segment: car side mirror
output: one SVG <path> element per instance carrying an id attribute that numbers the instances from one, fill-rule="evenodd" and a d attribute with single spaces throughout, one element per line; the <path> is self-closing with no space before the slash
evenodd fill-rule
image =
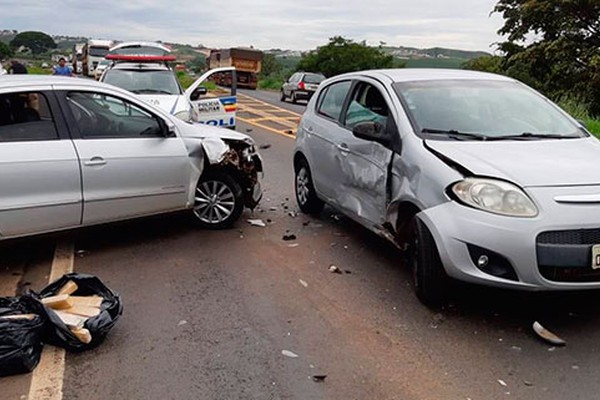
<path id="1" fill-rule="evenodd" d="M 199 99 L 202 96 L 207 94 L 207 90 L 206 87 L 202 86 L 199 86 L 194 90 L 190 96 L 190 100 L 195 101 Z"/>
<path id="2" fill-rule="evenodd" d="M 390 137 L 387 134 L 385 127 L 381 123 L 373 121 L 368 121 L 366 122 L 362 122 L 355 125 L 352 131 L 353 135 L 361 139 L 369 141 L 373 141 L 381 144 L 387 147 L 389 147 L 391 143 Z"/>

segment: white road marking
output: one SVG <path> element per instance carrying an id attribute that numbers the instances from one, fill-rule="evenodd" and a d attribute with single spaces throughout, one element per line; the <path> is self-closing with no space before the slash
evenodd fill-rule
<path id="1" fill-rule="evenodd" d="M 30 400 L 61 400 L 63 396 L 63 383 L 65 367 L 65 350 L 61 348 L 46 345 L 42 353 L 41 359 L 39 364 L 33 373 L 28 398 Z M 48 282 L 52 282 L 65 274 L 73 271 L 74 259 L 74 243 L 67 241 L 61 241 L 56 245 L 54 257 Z"/>

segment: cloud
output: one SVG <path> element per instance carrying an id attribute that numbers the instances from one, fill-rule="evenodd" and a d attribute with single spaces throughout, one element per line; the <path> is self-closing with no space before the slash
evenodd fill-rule
<path id="1" fill-rule="evenodd" d="M 391 45 L 426 47 L 442 46 L 472 50 L 490 50 L 490 44 L 501 39 L 495 34 L 503 22 L 499 15 L 489 16 L 496 0 L 406 0 L 395 2 L 387 0 L 332 0 L 324 4 L 321 0 L 306 0 L 302 2 L 287 0 L 239 0 L 235 1 L 209 0 L 197 1 L 185 0 L 168 3 L 156 0 L 86 2 L 67 0 L 58 3 L 45 0 L 0 0 L 4 24 L 9 22 L 11 26 L 0 26 L 1 29 L 36 30 L 57 34 L 127 40 L 157 40 L 222 47 L 250 45 L 260 48 L 310 49 L 327 42 L 328 38 L 338 35 L 375 44 L 383 41 Z"/>

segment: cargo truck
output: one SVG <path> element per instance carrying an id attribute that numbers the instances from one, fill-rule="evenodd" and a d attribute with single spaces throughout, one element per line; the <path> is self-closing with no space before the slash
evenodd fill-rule
<path id="1" fill-rule="evenodd" d="M 230 48 L 226 49 L 211 50 L 210 56 L 208 60 L 208 65 L 209 69 L 213 69 L 223 67 L 235 67 L 237 78 L 237 86 L 252 89 L 257 89 L 257 76 L 261 70 L 263 57 L 263 53 L 257 50 L 246 48 Z M 213 80 L 219 85 L 226 86 L 231 86 L 231 74 L 216 74 Z"/>

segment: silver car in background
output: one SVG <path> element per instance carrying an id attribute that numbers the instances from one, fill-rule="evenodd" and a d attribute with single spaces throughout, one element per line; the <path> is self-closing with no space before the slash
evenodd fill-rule
<path id="1" fill-rule="evenodd" d="M 228 130 L 187 123 L 145 102 L 129 92 L 109 85 L 81 79 L 27 75 L 1 76 L 0 82 L 0 239 L 36 234 L 185 209 L 192 210 L 198 224 L 207 228 L 225 228 L 235 223 L 245 207 L 255 208 L 261 196 L 259 179 L 262 174 L 262 162 L 250 137 Z"/>
<path id="2" fill-rule="evenodd" d="M 440 303 L 447 293 L 449 277 L 465 281 L 500 287 L 533 290 L 564 290 L 600 288 L 600 142 L 589 134 L 584 127 L 543 96 L 519 82 L 502 76 L 468 71 L 403 69 L 359 72 L 335 77 L 324 82 L 309 104 L 299 126 L 294 156 L 296 198 L 303 212 L 318 214 L 326 202 L 371 230 L 387 238 L 411 255 L 417 296 L 426 304 Z"/>

